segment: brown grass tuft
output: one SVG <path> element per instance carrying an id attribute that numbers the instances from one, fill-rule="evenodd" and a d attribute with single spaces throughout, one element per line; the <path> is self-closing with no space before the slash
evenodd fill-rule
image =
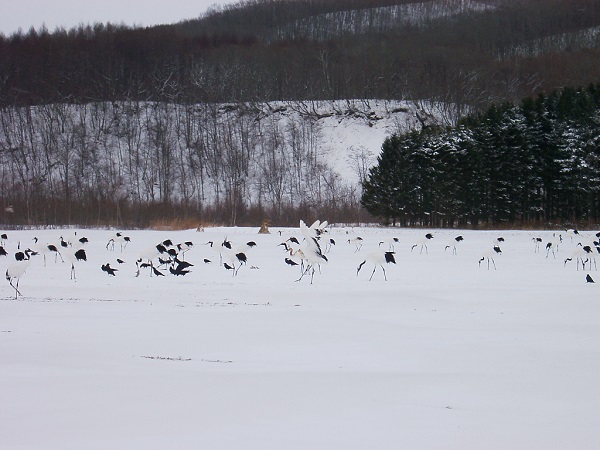
<path id="1" fill-rule="evenodd" d="M 176 231 L 180 230 L 193 229 L 202 229 L 205 225 L 193 218 L 174 218 L 170 219 L 166 218 L 164 219 L 155 219 L 150 222 L 149 229 L 156 230 Z"/>

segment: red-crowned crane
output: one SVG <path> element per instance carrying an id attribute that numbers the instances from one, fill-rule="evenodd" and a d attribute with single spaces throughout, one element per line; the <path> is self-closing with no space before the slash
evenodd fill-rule
<path id="1" fill-rule="evenodd" d="M 21 277 L 26 271 L 29 267 L 31 263 L 31 256 L 38 254 L 29 249 L 28 249 L 23 252 L 21 251 L 15 253 L 15 262 L 9 265 L 6 271 L 5 276 L 10 285 L 15 291 L 15 298 L 22 294 L 19 290 L 19 282 Z M 12 283 L 16 280 L 16 284 Z"/>
<path id="2" fill-rule="evenodd" d="M 431 233 L 427 233 L 423 238 L 419 239 L 419 241 L 411 247 L 411 251 L 420 244 L 421 246 L 420 252 L 421 254 L 424 248 L 427 254 L 428 253 L 428 249 L 427 244 L 430 240 L 434 238 L 434 237 Z"/>
<path id="3" fill-rule="evenodd" d="M 371 281 L 375 273 L 377 267 L 381 267 L 384 275 L 384 278 L 387 282 L 387 278 L 385 269 L 384 264 L 397 264 L 394 256 L 395 252 L 389 251 L 383 252 L 375 252 L 369 253 L 364 261 L 360 263 L 357 269 L 357 277 L 361 269 L 367 262 L 373 263 L 374 267 L 371 275 L 368 281 Z"/>
<path id="4" fill-rule="evenodd" d="M 304 237 L 304 240 L 301 249 L 307 262 L 306 267 L 297 281 L 301 281 L 304 276 L 309 272 L 311 272 L 311 285 L 313 282 L 316 265 L 320 268 L 321 264 L 325 264 L 329 261 L 322 251 L 318 241 L 315 236 L 315 231 L 310 229 L 301 219 L 300 221 L 300 230 Z"/>

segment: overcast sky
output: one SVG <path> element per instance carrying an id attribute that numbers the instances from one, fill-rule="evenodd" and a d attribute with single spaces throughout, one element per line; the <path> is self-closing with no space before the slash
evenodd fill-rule
<path id="1" fill-rule="evenodd" d="M 62 26 L 66 29 L 74 27 L 81 23 L 86 24 L 92 24 L 96 22 L 146 26 L 158 24 L 174 23 L 182 20 L 195 18 L 205 12 L 213 5 L 238 3 L 240 0 L 4 0 L 0 10 L 0 32 L 7 36 L 15 32 L 20 28 L 26 33 L 32 25 L 38 30 L 44 23 L 51 33 L 57 27 Z"/>

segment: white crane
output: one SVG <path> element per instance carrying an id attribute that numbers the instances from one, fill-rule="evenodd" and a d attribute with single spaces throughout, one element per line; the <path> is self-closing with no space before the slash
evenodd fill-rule
<path id="1" fill-rule="evenodd" d="M 595 256 L 591 247 L 592 246 L 583 246 L 580 242 L 576 247 L 571 253 L 569 257 L 564 260 L 564 267 L 566 267 L 566 264 L 574 259 L 576 260 L 576 267 L 578 271 L 580 262 L 582 266 L 582 270 L 585 270 L 585 266 L 587 262 L 590 262 L 590 266 L 592 263 L 596 266 Z"/>
<path id="2" fill-rule="evenodd" d="M 44 266 L 46 266 L 46 253 L 55 253 L 55 264 L 57 261 L 58 256 L 60 256 L 63 263 L 64 260 L 57 246 L 53 244 L 46 243 L 44 244 L 39 241 L 37 237 L 33 237 L 34 245 L 33 247 L 35 252 L 43 255 Z"/>
<path id="3" fill-rule="evenodd" d="M 75 265 L 81 261 L 87 261 L 87 255 L 84 249 L 80 248 L 78 249 L 70 248 L 63 251 L 68 260 L 71 262 L 71 279 L 76 279 Z"/>
<path id="4" fill-rule="evenodd" d="M 108 250 L 114 251 L 115 242 L 120 244 L 121 251 L 123 251 L 131 240 L 129 236 L 124 236 L 121 232 L 117 232 L 111 237 L 107 243 L 106 248 Z"/>
<path id="5" fill-rule="evenodd" d="M 428 252 L 427 243 L 432 239 L 435 237 L 431 233 L 427 233 L 424 237 L 418 240 L 417 244 L 415 244 L 411 247 L 411 251 L 420 244 L 421 248 L 420 252 L 421 254 L 424 248 L 427 254 Z"/>
<path id="6" fill-rule="evenodd" d="M 545 249 L 546 247 L 546 258 L 548 258 L 550 253 L 552 253 L 554 258 L 556 258 L 556 251 L 558 251 L 558 244 L 552 241 L 548 241 L 546 244 Z"/>
<path id="7" fill-rule="evenodd" d="M 314 220 L 316 221 L 312 223 L 310 227 L 307 227 L 311 232 L 313 235 L 313 237 L 317 237 L 325 233 L 326 231 L 326 227 L 328 226 L 328 222 L 326 221 L 320 222 L 320 220 Z"/>
<path id="8" fill-rule="evenodd" d="M 224 267 L 228 270 L 232 271 L 233 276 L 236 276 L 241 266 L 247 263 L 247 255 L 243 252 L 236 252 L 236 251 L 225 246 L 222 255 L 222 261 Z M 236 269 L 236 262 L 240 264 Z"/>
<path id="9" fill-rule="evenodd" d="M 534 241 L 535 245 L 534 249 L 534 253 L 536 253 L 540 251 L 540 247 L 543 240 L 541 237 L 535 237 L 531 239 Z"/>
<path id="10" fill-rule="evenodd" d="M 445 246 L 445 250 L 446 250 L 451 247 L 453 255 L 457 255 L 457 245 L 464 240 L 463 235 L 459 235 L 454 238 Z"/>
<path id="11" fill-rule="evenodd" d="M 307 262 L 306 267 L 297 281 L 301 281 L 304 276 L 309 272 L 311 272 L 311 285 L 313 282 L 316 265 L 320 268 L 321 264 L 327 263 L 328 261 L 327 257 L 322 252 L 318 241 L 314 235 L 315 231 L 310 229 L 301 219 L 300 221 L 300 230 L 304 237 L 301 249 Z"/>
<path id="12" fill-rule="evenodd" d="M 495 263 L 494 256 L 495 256 L 502 253 L 502 252 L 499 246 L 495 245 L 494 246 L 494 247 L 490 249 L 484 250 L 481 254 L 479 261 L 479 266 L 480 268 L 482 261 L 487 261 L 487 265 L 488 271 L 490 268 L 490 262 L 491 262 L 495 270 L 497 270 Z"/>
<path id="13" fill-rule="evenodd" d="M 570 228 L 565 230 L 567 236 L 571 237 L 570 238 L 571 244 L 573 241 L 573 237 L 578 237 L 579 235 L 579 233 L 577 229 L 573 228 Z"/>
<path id="14" fill-rule="evenodd" d="M 388 244 L 388 251 L 392 251 L 393 252 L 395 251 L 394 244 L 400 243 L 399 242 L 399 238 L 391 236 L 386 236 L 388 237 L 384 237 L 379 243 L 379 247 L 382 244 Z"/>
<path id="15" fill-rule="evenodd" d="M 353 244 L 355 247 L 355 253 L 359 251 L 362 248 L 363 244 L 363 238 L 359 236 L 354 237 L 350 238 L 349 237 L 348 242 L 349 244 Z"/>
<path id="16" fill-rule="evenodd" d="M 377 267 L 381 267 L 384 275 L 384 278 L 387 282 L 387 278 L 385 269 L 384 264 L 391 264 L 389 263 L 397 264 L 394 256 L 395 252 L 391 251 L 387 251 L 385 252 L 374 252 L 367 254 L 366 259 L 360 263 L 357 269 L 357 277 L 361 269 L 367 262 L 373 263 L 374 267 L 371 275 L 368 281 L 371 281 L 376 271 Z"/>
<path id="17" fill-rule="evenodd" d="M 5 276 L 10 285 L 15 291 L 15 299 L 18 295 L 22 295 L 18 289 L 21 276 L 24 274 L 29 267 L 31 263 L 31 256 L 37 254 L 31 250 L 28 249 L 23 252 L 20 251 L 15 253 L 15 262 L 9 265 L 6 271 Z M 16 284 L 12 284 L 14 280 L 16 280 Z"/>

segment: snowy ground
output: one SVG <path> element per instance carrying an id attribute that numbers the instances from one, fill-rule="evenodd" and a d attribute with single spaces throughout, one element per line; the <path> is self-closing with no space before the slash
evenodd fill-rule
<path id="1" fill-rule="evenodd" d="M 574 261 L 563 264 L 576 245 L 565 234 L 555 258 L 543 249 L 552 232 L 365 229 L 333 228 L 324 239 L 336 241 L 321 272 L 296 282 L 300 269 L 285 264 L 282 242 L 292 235 L 302 238 L 298 229 L 271 229 L 271 235 L 258 235 L 255 228 L 213 228 L 200 232 L 124 231 L 132 240 L 123 251 L 104 248 L 112 232 L 104 230 L 80 230 L 76 236 L 86 236 L 88 261 L 75 264 L 77 281 L 70 280 L 70 263 L 36 256 L 20 281 L 20 298 L 3 278 L 0 287 L 0 448 L 15 449 L 134 449 L 195 448 L 218 449 L 508 449 L 592 449 L 600 442 L 598 406 L 600 402 L 600 284 L 585 283 L 586 273 L 600 281 L 597 270 L 578 270 Z M 136 278 L 135 258 L 149 247 L 167 238 L 195 243 L 185 258 L 195 265 L 187 276 L 150 277 L 147 269 Z M 32 237 L 54 243 L 72 236 L 72 230 L 9 231 L 8 256 L 0 259 L 2 274 L 12 262 L 18 244 L 33 247 Z M 219 264 L 218 244 L 226 237 L 236 245 L 252 240 L 259 244 L 248 253 L 248 262 L 235 277 Z M 369 282 L 373 266 L 367 263 L 357 277 L 356 267 L 385 236 L 396 236 L 396 266 L 386 265 L 388 282 L 379 268 Z M 505 238 L 502 255 L 493 257 L 498 270 L 477 261 L 499 235 Z M 435 235 L 427 250 L 411 247 L 428 231 Z M 465 237 L 454 255 L 443 247 L 458 233 Z M 108 262 L 119 270 L 114 278 L 101 271 L 100 265 Z M 348 239 L 359 234 L 365 244 L 358 253 Z M 578 239 L 590 243 L 595 234 L 587 231 Z M 535 252 L 534 236 L 544 239 L 539 253 Z"/>

